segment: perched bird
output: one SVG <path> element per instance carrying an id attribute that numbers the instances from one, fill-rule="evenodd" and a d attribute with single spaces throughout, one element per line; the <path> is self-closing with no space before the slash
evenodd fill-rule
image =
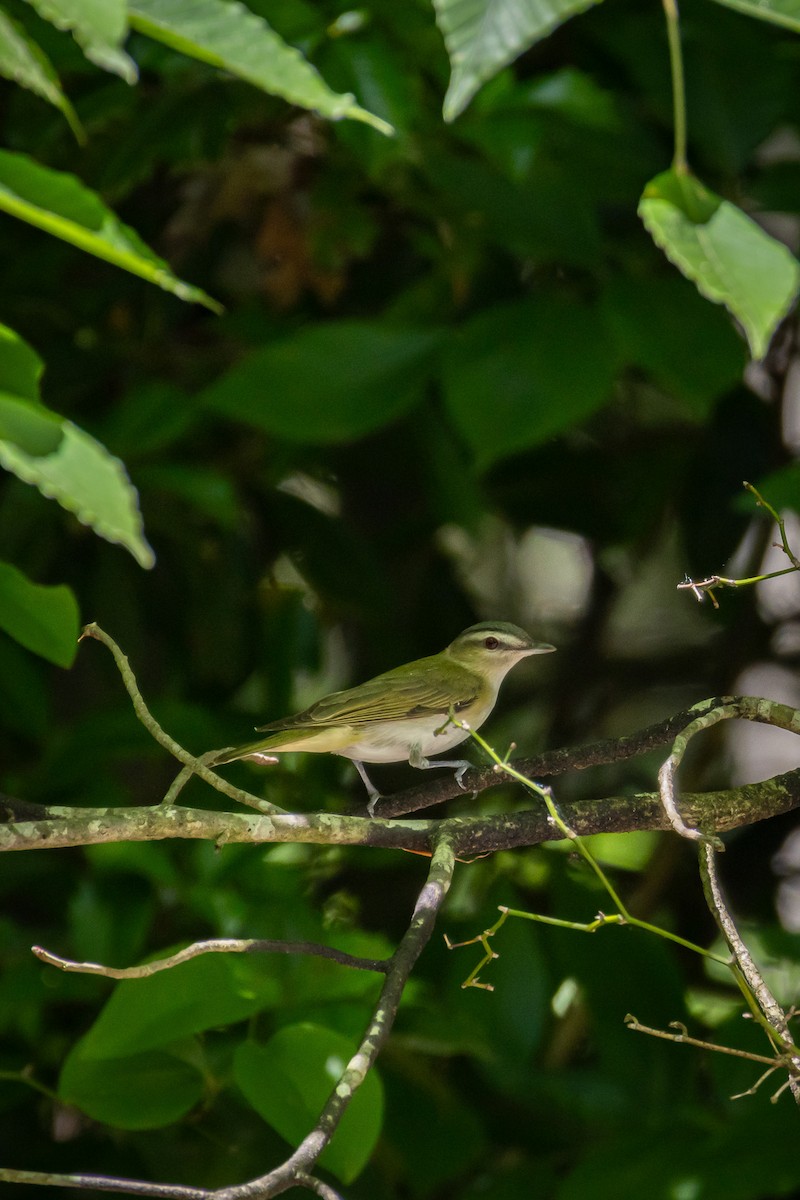
<path id="1" fill-rule="evenodd" d="M 334 753 L 352 760 L 367 789 L 371 816 L 380 794 L 367 776 L 363 763 L 391 763 L 406 760 L 415 768 L 453 767 L 457 783 L 471 764 L 465 760 L 428 760 L 428 755 L 446 752 L 469 737 L 469 731 L 452 722 L 451 715 L 474 730 L 481 726 L 494 708 L 501 683 L 508 671 L 526 656 L 554 651 L 553 645 L 537 643 L 519 626 L 501 622 L 484 622 L 468 628 L 440 653 L 397 667 L 355 687 L 327 695 L 302 712 L 257 728 L 267 736 L 244 746 L 220 752 L 213 765 L 244 759 L 273 762 L 272 752 Z"/>

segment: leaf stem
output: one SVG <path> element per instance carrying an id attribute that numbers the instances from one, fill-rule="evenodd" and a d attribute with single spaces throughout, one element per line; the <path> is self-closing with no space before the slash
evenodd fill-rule
<path id="1" fill-rule="evenodd" d="M 677 0 L 662 0 L 667 26 L 673 99 L 674 138 L 673 169 L 677 174 L 687 175 L 689 171 L 687 156 L 687 121 L 685 83 L 680 28 L 680 21 Z"/>

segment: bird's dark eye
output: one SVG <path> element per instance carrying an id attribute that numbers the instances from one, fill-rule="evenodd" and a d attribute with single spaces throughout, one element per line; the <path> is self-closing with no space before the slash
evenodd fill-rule
<path id="1" fill-rule="evenodd" d="M 491 650 L 496 649 L 499 645 L 499 640 L 493 636 L 489 636 L 484 641 L 484 645 L 486 649 Z"/>

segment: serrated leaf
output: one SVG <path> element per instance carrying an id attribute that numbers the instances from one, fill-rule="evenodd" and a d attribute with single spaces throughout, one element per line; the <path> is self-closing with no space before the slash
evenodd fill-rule
<path id="1" fill-rule="evenodd" d="M 276 435 L 300 442 L 334 443 L 358 438 L 398 417 L 418 399 L 440 336 L 436 331 L 388 327 L 377 322 L 345 320 L 309 326 L 292 337 L 267 345 L 247 357 L 203 392 L 201 401 L 220 413 L 247 422 Z"/>
<path id="2" fill-rule="evenodd" d="M 443 108 L 444 120 L 451 121 L 464 110 L 481 85 L 537 42 L 549 35 L 559 24 L 593 6 L 598 0 L 434 0 L 436 20 L 443 34 L 451 65 L 451 77 Z"/>
<path id="3" fill-rule="evenodd" d="M 735 205 L 716 196 L 691 176 L 668 171 L 652 180 L 646 187 L 639 205 L 639 214 L 652 238 L 668 257 L 708 300 L 724 305 L 743 327 L 754 359 L 762 358 L 778 325 L 790 309 L 800 288 L 800 265 L 784 245 L 771 237 Z"/>
<path id="4" fill-rule="evenodd" d="M 353 1046 L 345 1037 L 329 1029 L 308 1023 L 282 1027 L 265 1046 L 249 1040 L 238 1047 L 234 1059 L 234 1078 L 249 1102 L 265 1121 L 292 1145 L 297 1145 L 314 1125 L 328 1097 L 338 1082 L 353 1054 Z M 379 1077 L 372 1070 L 355 1093 L 334 1135 L 318 1161 L 347 1184 L 355 1179 L 367 1163 L 380 1134 L 383 1111 L 383 1090 Z"/>
<path id="5" fill-rule="evenodd" d="M 77 138 L 83 141 L 83 133 L 75 111 L 63 91 L 54 68 L 42 50 L 23 28 L 0 9 L 0 74 L 33 92 L 60 110 L 66 118 Z"/>
<path id="6" fill-rule="evenodd" d="M 22 154 L 0 151 L 0 209 L 54 235 L 71 244 L 146 280 L 186 301 L 199 303 L 218 313 L 221 306 L 201 290 L 178 279 L 165 262 L 152 252 L 132 229 L 122 223 L 94 192 L 87 188 L 73 175 L 44 167 Z"/>
<path id="7" fill-rule="evenodd" d="M 115 73 L 131 84 L 137 82 L 138 74 L 136 63 L 120 48 L 127 33 L 127 25 L 125 0 L 28 0 L 41 17 L 59 29 L 71 31 L 87 58 L 102 69 Z"/>
<path id="8" fill-rule="evenodd" d="M 79 629 L 79 614 L 77 602 L 71 589 L 65 585 L 45 586 L 34 584 L 20 571 L 8 563 L 0 563 L 0 628 L 29 650 L 64 668 L 72 664 L 77 650 Z"/>
<path id="9" fill-rule="evenodd" d="M 73 1105 L 95 1120 L 121 1129 L 136 1130 L 159 1128 L 175 1122 L 192 1108 L 202 1097 L 204 1089 L 202 1076 L 195 1067 L 164 1051 L 152 1051 L 129 1057 L 111 1060 L 87 1059 L 81 1054 L 79 1042 L 65 1062 L 59 1081 L 59 1097 L 64 1103 Z"/>
<path id="10" fill-rule="evenodd" d="M 289 45 L 260 17 L 235 0 L 130 0 L 129 17 L 132 28 L 189 56 L 229 72 L 263 90 L 304 108 L 311 109 L 330 119 L 350 118 L 366 123 L 385 134 L 392 134 L 392 127 L 375 115 L 361 108 L 352 95 L 334 93 L 314 68 L 297 49 Z"/>
<path id="11" fill-rule="evenodd" d="M 758 19 L 777 24 L 800 33 L 800 0 L 717 0 L 717 3 Z"/>
<path id="12" fill-rule="evenodd" d="M 62 423 L 63 438 L 55 452 L 47 456 L 33 457 L 7 441 L 0 441 L 0 465 L 39 490 L 44 496 L 54 499 L 106 540 L 123 545 L 144 568 L 154 565 L 155 557 L 144 536 L 137 494 L 128 477 L 124 465 L 91 436 L 67 420 Z"/>

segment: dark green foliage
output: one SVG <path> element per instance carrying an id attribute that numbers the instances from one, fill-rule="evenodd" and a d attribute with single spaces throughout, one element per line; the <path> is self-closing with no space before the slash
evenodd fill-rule
<path id="1" fill-rule="evenodd" d="M 57 105 L 2 82 L 2 135 L 20 180 L 62 190 L 64 215 L 100 226 L 111 209 L 147 265 L 170 262 L 167 292 L 0 213 L 5 357 L 0 364 L 0 435 L 34 463 L 83 437 L 76 489 L 123 460 L 138 492 L 147 543 L 135 507 L 89 523 L 123 546 L 101 541 L 84 523 L 96 492 L 81 490 L 80 521 L 7 472 L 0 485 L 0 596 L 0 788 L 29 802 L 81 806 L 157 804 L 177 769 L 140 728 L 103 647 L 83 643 L 70 673 L 77 604 L 120 642 L 158 719 L 193 752 L 232 744 L 327 691 L 439 649 L 475 619 L 517 620 L 560 649 L 512 678 L 487 733 L 501 751 L 513 739 L 526 750 L 629 732 L 706 696 L 735 690 L 741 669 L 766 660 L 793 667 L 751 594 L 725 597 L 719 613 L 674 590 L 683 575 L 720 572 L 752 525 L 741 574 L 753 573 L 771 533 L 739 491 L 749 478 L 777 505 L 800 510 L 798 470 L 780 436 L 787 330 L 751 389 L 741 382 L 748 349 L 724 308 L 710 303 L 659 253 L 636 214 L 646 183 L 657 182 L 655 225 L 683 216 L 693 237 L 717 203 L 798 214 L 797 130 L 800 59 L 795 35 L 708 3 L 685 3 L 690 159 L 715 203 L 687 215 L 689 185 L 673 187 L 669 66 L 660 8 L 623 1 L 576 16 L 493 77 L 451 124 L 441 119 L 449 62 L 429 3 L 371 0 L 345 21 L 340 4 L 249 2 L 318 68 L 327 84 L 397 130 L 390 139 L 361 119 L 328 122 L 146 36 L 143 0 L 126 49 L 140 69 L 136 88 L 89 65 L 70 40 L 21 8 L 13 14 L 48 53 L 88 139 L 79 146 Z M 213 935 L 313 940 L 373 958 L 390 955 L 409 918 L 426 866 L 408 854 L 299 846 L 266 849 L 157 842 L 5 856 L 0 882 L 0 1166 L 113 1174 L 215 1187 L 267 1172 L 306 1132 L 330 1081 L 323 1062 L 354 1051 L 379 991 L 380 977 L 307 956 L 212 956 L 144 981 L 119 983 L 61 973 L 31 958 L 29 945 L 121 967 Z M 496 990 L 460 990 L 480 948 L 448 952 L 435 936 L 410 984 L 377 1078 L 324 1161 L 352 1200 L 575 1200 L 579 1197 L 668 1200 L 767 1200 L 800 1192 L 795 1113 L 789 1096 L 769 1105 L 771 1082 L 739 1102 L 761 1068 L 645 1038 L 625 1028 L 626 1012 L 658 1028 L 683 1020 L 699 1035 L 738 1045 L 737 994 L 690 955 L 624 927 L 587 935 L 518 921 L 505 924 L 484 977 Z M 493 924 L 498 903 L 588 922 L 608 901 L 564 853 L 539 849 L 460 866 L 441 931 L 465 940 Z M 713 939 L 689 850 L 664 837 L 612 873 L 631 909 L 706 945 Z M 338 759 L 294 756 L 267 770 L 237 763 L 228 774 L 291 810 L 346 809 L 362 798 L 352 768 Z M 658 756 L 556 781 L 556 797 L 653 788 Z M 740 835 L 730 886 L 734 907 L 753 903 L 744 883 L 792 828 L 787 819 L 766 842 Z M 687 786 L 729 779 L 726 746 L 711 736 L 687 771 Z M 455 802 L 453 812 L 518 804 L 519 792 L 509 789 Z M 222 316 L 179 300 L 185 280 L 226 306 Z M 796 972 L 797 946 L 767 935 L 758 946 Z M 195 780 L 182 799 L 210 807 L 219 799 Z M 403 767 L 377 771 L 387 790 L 410 782 Z"/>

